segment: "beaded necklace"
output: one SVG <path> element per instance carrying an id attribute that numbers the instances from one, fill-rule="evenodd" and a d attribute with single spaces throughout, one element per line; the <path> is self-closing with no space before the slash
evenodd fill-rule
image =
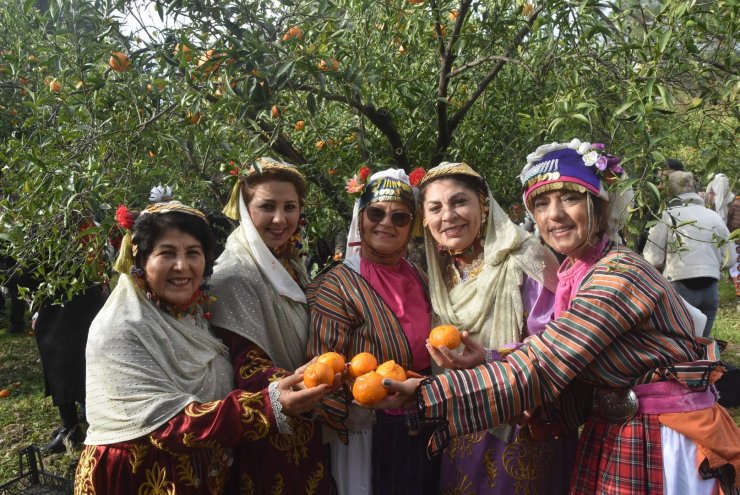
<path id="1" fill-rule="evenodd" d="M 133 274 L 133 278 L 136 285 L 143 291 L 146 298 L 159 309 L 167 313 L 177 319 L 189 318 L 195 320 L 200 313 L 205 320 L 211 320 L 212 314 L 208 309 L 217 298 L 207 295 L 207 290 L 211 287 L 204 283 L 197 289 L 185 303 L 173 305 L 162 300 L 149 288 L 144 279 L 136 274 Z"/>
<path id="2" fill-rule="evenodd" d="M 460 283 L 476 277 L 483 269 L 484 253 L 483 246 L 479 237 L 469 246 L 461 251 L 456 251 L 444 248 L 447 258 L 446 262 L 447 268 L 447 286 L 450 290 Z M 473 258 L 473 262 L 468 262 L 462 260 Z"/>

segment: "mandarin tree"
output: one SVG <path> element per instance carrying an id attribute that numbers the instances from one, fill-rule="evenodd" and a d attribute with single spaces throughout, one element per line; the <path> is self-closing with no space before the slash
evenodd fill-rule
<path id="1" fill-rule="evenodd" d="M 343 228 L 352 204 L 341 193 L 345 181 L 363 164 L 430 167 L 444 160 L 465 160 L 485 174 L 495 195 L 505 207 L 519 200 L 516 176 L 527 154 L 540 143 L 574 137 L 607 143 L 611 152 L 623 156 L 644 204 L 664 205 L 660 190 L 650 185 L 652 170 L 670 155 L 681 157 L 700 174 L 721 171 L 737 177 L 737 57 L 738 7 L 736 2 L 638 1 L 427 0 L 423 2 L 348 0 L 102 0 L 10 1 L 0 4 L 0 151 L 3 196 L 0 200 L 2 248 L 41 280 L 40 292 L 58 297 L 60 287 L 70 294 L 101 275 L 81 238 L 95 235 L 99 246 L 113 230 L 112 212 L 119 203 L 143 207 L 152 185 L 171 184 L 177 198 L 216 212 L 225 201 L 236 173 L 257 156 L 268 153 L 301 166 L 312 185 L 307 205 L 313 247 Z M 126 53 L 129 63 L 123 72 L 110 69 L 113 52 Z M 96 217 L 102 225 L 80 230 L 82 218 Z"/>

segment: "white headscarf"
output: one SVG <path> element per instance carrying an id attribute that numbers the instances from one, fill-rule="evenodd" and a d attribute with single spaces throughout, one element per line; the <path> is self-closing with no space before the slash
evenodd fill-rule
<path id="1" fill-rule="evenodd" d="M 229 236 L 224 251 L 217 261 L 211 281 L 211 294 L 217 298 L 212 307 L 212 324 L 245 337 L 265 351 L 277 366 L 292 371 L 304 363 L 308 339 L 308 317 L 305 305 L 306 299 L 304 292 L 266 245 L 253 224 L 243 197 L 239 197 L 240 226 Z M 292 267 L 304 283 L 308 282 L 306 271 L 300 259 L 290 260 Z"/>
<path id="2" fill-rule="evenodd" d="M 121 275 L 115 288 L 91 325 L 86 348 L 86 413 L 89 424 L 86 441 L 90 445 L 103 445 L 135 439 L 152 432 L 183 410 L 191 402 L 207 402 L 222 399 L 233 389 L 232 367 L 228 357 L 228 349 L 209 332 L 208 323 L 199 315 L 178 319 L 155 307 L 134 284 L 129 275 Z"/>
<path id="3" fill-rule="evenodd" d="M 727 222 L 727 215 L 729 206 L 734 200 L 734 194 L 730 189 L 730 185 L 728 177 L 724 174 L 718 173 L 713 178 L 708 185 L 706 191 L 707 193 L 714 192 L 714 209 L 720 216 L 725 223 Z"/>

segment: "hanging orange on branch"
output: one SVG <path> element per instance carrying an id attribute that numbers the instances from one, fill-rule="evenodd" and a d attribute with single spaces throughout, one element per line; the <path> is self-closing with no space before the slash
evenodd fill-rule
<path id="1" fill-rule="evenodd" d="M 130 67 L 131 61 L 127 55 L 119 51 L 113 51 L 111 56 L 109 60 L 109 65 L 114 71 L 121 72 L 125 72 Z"/>

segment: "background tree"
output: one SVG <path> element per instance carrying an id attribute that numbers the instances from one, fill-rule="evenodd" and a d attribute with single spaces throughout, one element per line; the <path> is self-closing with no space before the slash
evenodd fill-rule
<path id="1" fill-rule="evenodd" d="M 313 240 L 328 239 L 344 228 L 350 205 L 341 194 L 345 180 L 361 166 L 431 167 L 443 160 L 465 160 L 483 172 L 503 205 L 510 206 L 520 199 L 516 178 L 526 154 L 540 143 L 574 137 L 608 144 L 613 152 L 622 155 L 639 191 L 638 202 L 658 212 L 663 200 L 650 179 L 667 156 L 681 157 L 700 178 L 718 170 L 737 178 L 738 5 L 728 1 L 599 1 L 389 0 L 374 2 L 363 0 L 203 0 L 117 1 L 49 0 L 44 4 L 11 0 L 0 6 L 0 50 L 0 159 L 3 163 L 0 208 L 3 248 L 42 281 L 37 294 L 52 295 L 59 287 L 70 293 L 100 276 L 97 263 L 84 263 L 112 230 L 112 211 L 120 202 L 143 207 L 152 185 L 168 183 L 175 188 L 177 198 L 216 212 L 224 202 L 237 172 L 258 155 L 270 154 L 300 165 L 313 184 L 308 206 Z M 82 220 L 94 216 L 102 225 L 80 228 Z M 99 237 L 96 245 L 79 241 L 92 233 Z M 156 23 L 143 14 L 156 11 Z"/>

